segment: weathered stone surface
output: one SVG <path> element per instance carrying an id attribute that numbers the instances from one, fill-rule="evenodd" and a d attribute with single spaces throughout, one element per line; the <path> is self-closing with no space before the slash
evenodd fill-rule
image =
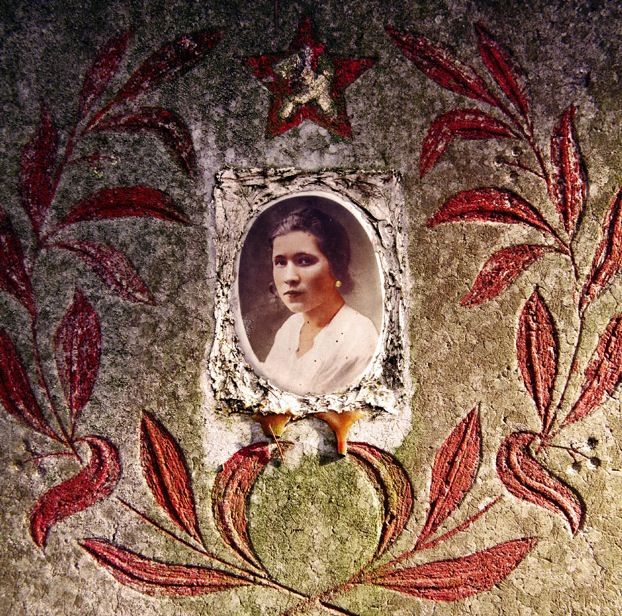
<path id="1" fill-rule="evenodd" d="M 166 3 L 4 2 L 0 10 L 0 98 L 3 115 L 0 144 L 0 205 L 11 225 L 0 219 L 0 325 L 12 343 L 2 342 L 1 425 L 0 612 L 10 614 L 280 614 L 307 600 L 306 614 L 614 614 L 620 611 L 621 510 L 618 316 L 622 302 L 617 195 L 621 179 L 620 84 L 622 10 L 617 2 L 474 3 L 347 0 L 324 3 L 223 1 L 204 3 L 173 1 Z M 409 279 L 404 303 L 411 348 L 405 395 L 409 408 L 395 419 L 361 420 L 351 429 L 350 440 L 370 443 L 365 460 L 338 457 L 329 424 L 310 417 L 287 424 L 282 451 L 241 449 L 265 438 L 258 423 L 243 414 L 218 414 L 205 386 L 206 359 L 215 336 L 216 266 L 213 197 L 217 174 L 226 168 L 295 169 L 318 174 L 346 169 L 400 174 Z M 254 75 L 247 58 L 291 54 L 302 16 L 309 16 L 316 41 L 326 46 L 325 77 L 336 60 L 375 59 L 342 91 L 351 138 L 322 88 L 293 97 L 297 104 L 317 104 L 314 117 L 276 135 L 267 128 L 272 95 Z M 134 34 L 107 89 L 90 113 L 108 103 L 150 54 L 182 36 L 213 28 L 223 35 L 184 39 L 162 59 L 170 72 L 149 69 L 149 88 L 117 110 L 167 109 L 149 129 L 82 133 L 90 120 L 78 122 L 80 90 L 99 49 L 113 36 L 130 29 Z M 528 139 L 483 139 L 486 126 L 463 128 L 431 169 L 420 178 L 421 148 L 433 120 L 455 109 L 478 109 L 520 131 L 503 110 L 520 119 L 522 81 L 495 83 L 478 52 L 477 21 L 510 52 L 525 74 L 536 145 L 552 182 L 548 192 Z M 451 590 L 423 597 L 381 587 L 381 573 L 359 574 L 384 536 L 396 539 L 376 565 L 435 540 L 490 505 L 491 509 L 448 540 L 416 553 L 400 567 L 453 559 L 449 572 L 466 574 L 455 586 L 465 594 L 478 583 L 485 589 L 459 601 Z M 47 234 L 79 203 L 105 189 L 139 185 L 166 192 L 166 200 L 136 198 L 125 216 L 78 222 L 60 231 L 53 241 L 109 244 L 124 254 L 149 294 L 110 251 L 91 262 L 62 246 L 44 246 Z M 456 193 L 491 187 L 514 192 L 540 212 L 559 240 L 538 225 L 458 221 L 432 227 L 425 224 Z M 427 77 L 407 56 L 423 52 L 405 32 L 420 34 L 473 67 L 506 106 L 500 109 L 449 90 L 458 82 L 436 72 Z M 469 307 L 459 305 L 492 253 L 519 244 L 548 246 L 494 298 Z M 33 430 L 34 401 L 63 441 L 50 409 L 51 399 L 79 456 L 36 456 L 71 450 Z M 31 537 L 31 512 L 44 493 L 73 477 L 81 485 L 54 492 L 42 515 L 51 522 L 43 549 Z M 142 565 L 128 553 L 117 553 L 115 580 L 105 544 L 83 542 L 94 537 L 141 556 L 181 566 L 215 567 L 228 575 Z M 116 484 L 115 459 L 98 463 L 94 473 L 83 471 L 93 447 L 87 435 L 105 439 L 118 449 L 121 477 Z M 87 315 L 66 317 L 79 289 L 89 302 L 101 329 L 101 360 L 93 372 L 98 343 Z M 38 244 L 31 220 L 52 185 L 56 191 Z M 491 560 L 458 560 L 502 543 L 519 540 Z M 594 272 L 589 304 L 582 316 L 578 309 L 583 283 Z M 220 500 L 214 483 L 240 490 L 247 498 Z M 566 233 L 577 207 L 584 209 L 572 245 Z M 498 77 L 511 66 L 504 51 L 494 47 Z M 19 355 L 35 394 L 29 398 L 14 359 Z M 157 419 L 163 430 L 145 436 L 144 412 Z M 562 423 L 584 391 L 580 421 Z M 523 312 L 535 289 L 551 317 L 551 330 L 536 300 Z M 69 163 L 56 167 L 73 136 L 78 137 Z M 324 608 L 302 596 L 326 592 Z M 196 174 L 187 149 L 189 134 L 196 150 Z M 53 124 L 58 132 L 59 158 L 53 159 Z M 512 570 L 498 580 L 490 575 L 504 566 Z M 550 420 L 566 388 L 562 409 Z M 40 386 L 39 363 L 49 391 Z M 242 544 L 252 556 L 239 559 Z M 353 587 L 334 588 L 352 578 Z M 34 306 L 24 276 L 31 280 Z"/>

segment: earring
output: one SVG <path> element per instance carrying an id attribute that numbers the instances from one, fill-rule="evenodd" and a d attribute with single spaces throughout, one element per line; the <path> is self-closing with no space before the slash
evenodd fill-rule
<path id="1" fill-rule="evenodd" d="M 339 280 L 338 279 L 335 283 L 335 287 L 337 288 L 341 288 L 342 286 L 342 282 Z"/>

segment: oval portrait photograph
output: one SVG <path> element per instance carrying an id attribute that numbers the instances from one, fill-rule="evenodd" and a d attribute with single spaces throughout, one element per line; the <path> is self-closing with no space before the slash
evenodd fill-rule
<path id="1" fill-rule="evenodd" d="M 240 312 L 236 316 L 236 328 L 245 356 L 256 372 L 278 388 L 297 395 L 319 395 L 339 393 L 358 383 L 368 367 L 378 348 L 383 317 L 383 296 L 380 269 L 362 214 L 351 205 L 323 195 L 299 194 L 283 198 L 268 206 L 251 222 L 238 259 L 237 288 Z"/>

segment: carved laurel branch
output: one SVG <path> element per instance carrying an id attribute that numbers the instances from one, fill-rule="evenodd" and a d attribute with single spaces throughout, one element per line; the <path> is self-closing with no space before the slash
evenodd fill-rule
<path id="1" fill-rule="evenodd" d="M 455 140 L 517 139 L 528 146 L 529 157 L 504 163 L 541 180 L 545 196 L 559 220 L 555 223 L 549 221 L 546 212 L 532 204 L 527 198 L 507 189 L 488 187 L 464 191 L 450 197 L 428 221 L 429 228 L 444 223 L 464 222 L 517 224 L 532 228 L 542 235 L 543 243 L 514 245 L 502 249 L 490 256 L 461 302 L 462 307 L 473 308 L 497 297 L 515 281 L 520 274 L 547 254 L 558 253 L 566 259 L 579 327 L 567 375 L 559 375 L 560 361 L 556 320 L 549 309 L 539 288 L 535 290 L 520 312 L 516 337 L 517 362 L 523 382 L 533 401 L 540 425 L 539 432 L 518 431 L 507 436 L 498 449 L 496 465 L 498 476 L 510 493 L 520 499 L 548 509 L 565 517 L 573 534 L 579 531 L 585 516 L 585 506 L 579 495 L 569 486 L 550 472 L 537 458 L 538 452 L 551 447 L 561 447 L 574 456 L 582 454 L 576 449 L 554 444 L 554 440 L 569 426 L 585 418 L 611 396 L 622 380 L 622 315 L 613 316 L 601 336 L 585 371 L 577 399 L 566 402 L 570 383 L 578 372 L 578 354 L 590 306 L 613 282 L 616 275 L 622 268 L 622 187 L 611 200 L 602 224 L 602 238 L 596 249 L 589 272 L 583 278 L 579 275 L 574 237 L 580 232 L 583 215 L 587 206 L 588 178 L 575 125 L 575 108 L 572 104 L 562 113 L 549 138 L 550 150 L 548 161 L 539 146 L 531 111 L 531 103 L 526 74 L 508 49 L 499 43 L 487 28 L 478 22 L 475 26 L 480 60 L 488 72 L 488 81 L 471 66 L 458 59 L 447 49 L 422 36 L 388 26 L 387 32 L 397 47 L 428 77 L 444 88 L 478 102 L 483 108 L 456 109 L 440 115 L 432 123 L 421 145 L 420 172 L 422 177 L 429 173 Z M 561 394 L 556 401 L 554 393 L 557 381 L 561 383 Z"/>
<path id="2" fill-rule="evenodd" d="M 308 596 L 283 585 L 268 572 L 254 548 L 248 532 L 250 494 L 261 472 L 273 459 L 284 456 L 294 443 L 280 440 L 275 443 L 257 442 L 238 450 L 218 471 L 211 492 L 212 511 L 217 531 L 234 558 L 226 560 L 216 555 L 203 537 L 197 516 L 193 488 L 182 450 L 174 438 L 154 416 L 145 413 L 141 425 L 141 458 L 144 477 L 156 502 L 166 515 L 175 530 L 171 531 L 127 502 L 120 501 L 144 521 L 205 559 L 206 566 L 175 564 L 143 556 L 129 549 L 100 538 L 87 538 L 80 543 L 117 581 L 145 594 L 159 596 L 201 595 L 252 584 L 287 593 L 295 603 L 281 615 L 294 614 L 318 605 L 331 613 L 348 614 L 333 603 L 335 597 L 364 584 L 378 586 L 421 599 L 436 601 L 455 601 L 488 590 L 507 577 L 536 545 L 538 539 L 531 537 L 513 540 L 461 557 L 408 566 L 401 564 L 421 552 L 433 548 L 468 528 L 501 499 L 495 499 L 443 534 L 437 532 L 458 508 L 473 485 L 481 455 L 481 431 L 478 412 L 475 408 L 452 431 L 437 452 L 433 466 L 427 514 L 413 547 L 395 556 L 387 557 L 409 521 L 413 510 L 413 491 L 407 472 L 394 456 L 368 443 L 351 442 L 348 446 L 349 457 L 341 462 L 355 464 L 372 484 L 380 504 L 381 517 L 377 546 L 368 562 L 346 582 L 314 596 Z"/>

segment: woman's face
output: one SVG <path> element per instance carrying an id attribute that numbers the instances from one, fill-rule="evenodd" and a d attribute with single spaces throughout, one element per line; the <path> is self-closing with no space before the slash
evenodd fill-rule
<path id="1" fill-rule="evenodd" d="M 280 298 L 289 310 L 295 313 L 305 313 L 313 311 L 335 295 L 335 279 L 331 271 L 327 257 L 320 251 L 315 237 L 308 233 L 301 231 L 294 231 L 275 238 L 273 242 L 272 258 L 274 283 L 278 294 Z"/>

